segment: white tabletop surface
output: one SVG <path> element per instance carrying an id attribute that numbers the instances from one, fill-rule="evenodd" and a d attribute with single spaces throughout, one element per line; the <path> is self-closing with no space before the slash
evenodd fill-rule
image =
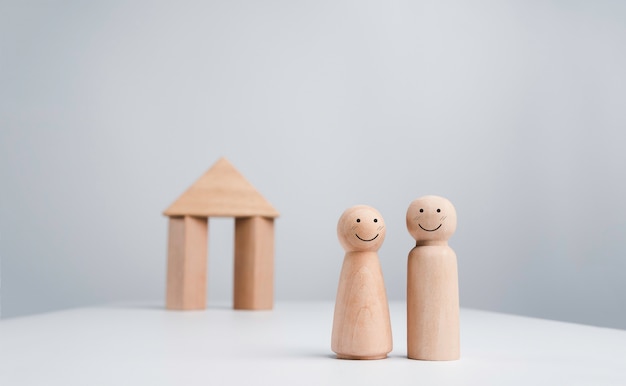
<path id="1" fill-rule="evenodd" d="M 406 359 L 406 313 L 402 302 L 390 304 L 394 342 L 394 348 L 388 359 L 372 361 L 337 360 L 329 348 L 334 304 L 330 302 L 314 303 L 278 303 L 273 311 L 234 311 L 225 306 L 190 312 L 168 311 L 157 305 L 114 305 L 78 309 L 0 321 L 0 385 L 258 385 L 622 385 L 626 385 L 626 331 L 601 328 L 466 309 L 461 310 L 461 360 L 448 362 L 429 362 Z"/>

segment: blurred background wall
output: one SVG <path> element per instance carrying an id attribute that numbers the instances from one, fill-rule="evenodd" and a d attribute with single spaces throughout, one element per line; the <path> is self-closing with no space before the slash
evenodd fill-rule
<path id="1" fill-rule="evenodd" d="M 617 1 L 210 1 L 155 2 L 151 1 L 4 1 L 0 5 L 0 237 L 2 317 L 10 317 L 113 301 L 164 301 L 167 221 L 160 213 L 221 156 L 226 156 L 281 213 L 276 225 L 276 301 L 334 300 L 343 254 L 334 230 L 341 211 L 354 204 L 369 204 L 380 210 L 387 223 L 387 239 L 379 252 L 390 300 L 405 300 L 407 254 L 414 244 L 405 227 L 405 210 L 412 199 L 429 193 L 448 197 L 457 207 L 459 226 L 450 243 L 459 257 L 461 306 L 626 329 L 626 151 L 626 3 Z M 232 297 L 232 219 L 210 219 L 209 305 Z"/>

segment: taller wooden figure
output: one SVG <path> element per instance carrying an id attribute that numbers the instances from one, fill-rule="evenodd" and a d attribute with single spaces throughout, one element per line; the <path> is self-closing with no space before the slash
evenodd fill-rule
<path id="1" fill-rule="evenodd" d="M 457 261 L 455 252 L 448 246 L 448 239 L 456 231 L 457 217 L 455 209 L 449 200 L 436 196 L 425 196 L 412 201 L 406 213 L 406 222 L 409 233 L 416 239 L 416 245 L 410 252 L 408 258 L 407 303 L 407 319 L 408 357 L 412 359 L 429 360 L 457 360 L 460 356 L 459 299 Z"/>
<path id="2" fill-rule="evenodd" d="M 339 240 L 345 251 L 345 255 L 341 272 L 335 306 L 331 344 L 332 349 L 340 359 L 383 359 L 392 349 L 392 340 L 389 310 L 382 272 L 377 253 L 385 237 L 385 222 L 377 210 L 369 206 L 359 205 L 347 209 L 339 219 L 337 230 Z"/>

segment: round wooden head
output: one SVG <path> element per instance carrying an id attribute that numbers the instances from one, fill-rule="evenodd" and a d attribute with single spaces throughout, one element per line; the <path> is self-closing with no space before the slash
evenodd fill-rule
<path id="1" fill-rule="evenodd" d="M 411 202 L 407 211 L 406 218 L 407 229 L 417 242 L 424 241 L 447 241 L 456 230 L 457 222 L 457 216 L 455 208 L 450 201 L 445 198 L 433 195 L 421 197 Z"/>
<path id="2" fill-rule="evenodd" d="M 346 252 L 371 251 L 378 251 L 384 241 L 385 235 L 385 223 L 380 213 L 375 209 L 369 206 L 363 205 L 357 205 L 345 210 L 338 221 L 337 230 L 338 239 Z"/>

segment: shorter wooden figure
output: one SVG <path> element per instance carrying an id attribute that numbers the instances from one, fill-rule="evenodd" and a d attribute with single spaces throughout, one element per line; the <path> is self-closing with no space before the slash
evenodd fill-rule
<path id="1" fill-rule="evenodd" d="M 448 239 L 456 231 L 457 219 L 455 208 L 448 199 L 436 196 L 425 196 L 413 201 L 407 210 L 406 219 L 408 231 L 416 239 L 416 245 L 410 252 L 408 258 L 407 302 L 407 331 L 408 357 L 412 359 L 431 360 L 455 360 L 460 358 L 459 297 L 457 263 L 456 253 L 448 246 Z"/>
<path id="2" fill-rule="evenodd" d="M 377 210 L 369 206 L 359 205 L 347 209 L 339 219 L 337 230 L 339 240 L 346 253 L 344 259 L 340 276 L 334 314 L 331 347 L 339 359 L 383 359 L 392 349 L 392 340 L 389 310 L 382 272 L 377 253 L 385 237 L 385 222 Z"/>

